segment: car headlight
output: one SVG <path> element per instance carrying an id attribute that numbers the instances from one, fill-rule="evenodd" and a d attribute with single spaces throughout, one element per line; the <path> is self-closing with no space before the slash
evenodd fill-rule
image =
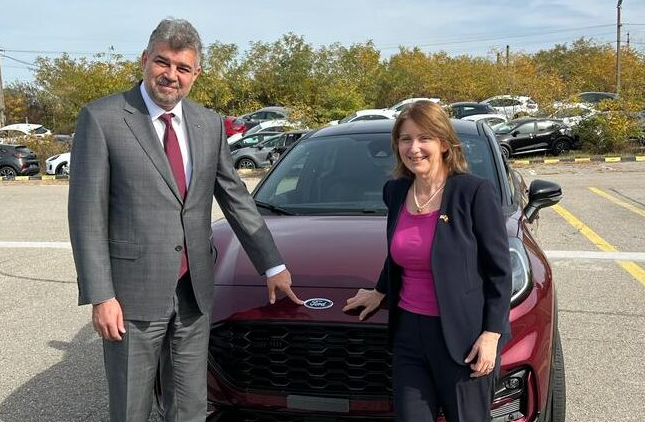
<path id="1" fill-rule="evenodd" d="M 520 299 L 529 291 L 532 282 L 531 269 L 527 253 L 520 239 L 512 236 L 509 240 L 509 250 L 511 259 L 512 281 L 512 290 L 511 303 L 512 305 Z"/>

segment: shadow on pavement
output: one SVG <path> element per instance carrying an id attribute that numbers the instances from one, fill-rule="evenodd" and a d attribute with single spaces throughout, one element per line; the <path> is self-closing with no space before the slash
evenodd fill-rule
<path id="1" fill-rule="evenodd" d="M 49 341 L 48 346 L 66 352 L 63 360 L 37 375 L 18 388 L 0 404 L 0 421 L 5 422 L 57 421 L 74 422 L 88 421 L 97 422 L 108 421 L 107 387 L 105 380 L 102 356 L 102 345 L 90 322 L 78 332 L 71 342 Z M 11 369 L 2 367 L 3 371 Z M 31 353 L 26 349 L 24 353 Z"/>

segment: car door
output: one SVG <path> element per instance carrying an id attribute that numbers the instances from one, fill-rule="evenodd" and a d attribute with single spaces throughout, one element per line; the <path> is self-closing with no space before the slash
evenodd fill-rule
<path id="1" fill-rule="evenodd" d="M 542 120 L 536 122 L 536 130 L 535 137 L 534 141 L 535 149 L 551 149 L 551 146 L 555 138 L 555 134 L 558 133 L 559 128 L 555 121 L 547 120 Z"/>
<path id="2" fill-rule="evenodd" d="M 534 149 L 535 137 L 535 121 L 531 121 L 522 124 L 515 129 L 512 133 L 512 136 L 509 140 L 512 150 L 517 153 L 529 151 Z"/>

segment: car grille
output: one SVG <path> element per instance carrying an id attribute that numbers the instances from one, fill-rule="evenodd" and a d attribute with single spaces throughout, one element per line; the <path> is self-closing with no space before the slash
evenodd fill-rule
<path id="1" fill-rule="evenodd" d="M 209 363 L 225 380 L 241 390 L 317 395 L 370 398 L 384 398 L 391 395 L 391 354 L 387 347 L 387 338 L 384 326 L 324 324 L 246 322 L 226 322 L 211 329 L 209 352 Z"/>
<path id="2" fill-rule="evenodd" d="M 257 412 L 233 410 L 226 410 L 218 414 L 215 418 L 209 419 L 209 422 L 393 422 L 395 419 L 389 418 L 358 417 L 338 416 L 314 416 L 310 414 L 304 414 L 300 415 L 281 413 Z"/>

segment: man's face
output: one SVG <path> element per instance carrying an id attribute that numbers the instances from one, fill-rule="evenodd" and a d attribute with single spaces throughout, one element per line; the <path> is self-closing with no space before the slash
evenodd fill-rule
<path id="1" fill-rule="evenodd" d="M 165 110 L 170 110 L 182 99 L 188 95 L 193 84 L 201 72 L 201 68 L 197 64 L 197 54 L 193 49 L 175 50 L 171 49 L 168 43 L 162 42 L 155 44 L 152 51 L 143 51 L 141 62 L 144 75 L 143 80 L 146 90 L 155 103 Z"/>

